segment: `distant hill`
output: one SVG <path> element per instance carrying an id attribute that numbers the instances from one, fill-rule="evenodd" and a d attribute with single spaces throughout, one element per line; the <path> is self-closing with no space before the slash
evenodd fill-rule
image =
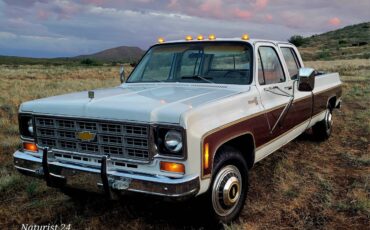
<path id="1" fill-rule="evenodd" d="M 311 36 L 304 39 L 304 44 L 299 49 L 304 60 L 323 60 L 346 59 L 363 58 L 370 59 L 370 22 L 362 23 L 345 27 L 340 29 L 328 32 L 318 35 Z"/>
<path id="2" fill-rule="evenodd" d="M 1 64 L 10 65 L 79 65 L 81 60 L 69 58 L 34 58 L 28 57 L 8 56 L 4 56 L 0 55 L 0 66 Z"/>
<path id="3" fill-rule="evenodd" d="M 136 62 L 141 58 L 145 51 L 144 51 L 138 47 L 120 46 L 121 47 L 112 48 L 98 52 L 93 54 L 77 56 L 73 58 L 80 59 L 85 59 L 87 58 L 99 61 L 106 62 Z"/>
<path id="4" fill-rule="evenodd" d="M 141 58 L 145 51 L 137 47 L 119 46 L 121 47 L 112 48 L 98 52 L 93 54 L 76 56 L 76 57 L 47 58 L 34 58 L 26 57 L 8 56 L 4 56 L 0 55 L 0 64 L 13 65 L 69 65 L 77 65 L 84 64 L 83 61 L 86 61 L 87 58 L 91 60 L 89 65 L 101 65 L 105 63 L 111 64 L 115 62 L 120 63 L 127 63 L 138 62 L 140 58 Z M 84 63 L 89 63 L 88 61 Z"/>

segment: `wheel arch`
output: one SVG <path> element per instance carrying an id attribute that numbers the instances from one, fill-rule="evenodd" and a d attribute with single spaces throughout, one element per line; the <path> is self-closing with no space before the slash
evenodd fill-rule
<path id="1" fill-rule="evenodd" d="M 242 155 L 242 156 L 246 161 L 249 170 L 253 167 L 255 159 L 255 148 L 256 150 L 255 139 L 253 133 L 249 132 L 246 132 L 223 141 L 220 144 L 215 150 L 212 161 L 212 165 L 214 164 L 215 156 L 216 158 L 217 154 L 221 154 L 219 150 L 223 146 L 227 145 L 232 147 L 240 151 Z"/>
<path id="2" fill-rule="evenodd" d="M 332 111 L 335 107 L 336 109 L 337 97 L 336 95 L 332 95 L 334 96 L 330 96 L 328 99 L 327 104 L 327 108 L 330 108 Z"/>

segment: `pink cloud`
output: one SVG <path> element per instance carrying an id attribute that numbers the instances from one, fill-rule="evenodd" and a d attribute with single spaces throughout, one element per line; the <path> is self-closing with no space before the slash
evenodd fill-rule
<path id="1" fill-rule="evenodd" d="M 256 0 L 255 4 L 254 4 L 256 9 L 262 9 L 266 8 L 268 4 L 268 0 Z"/>
<path id="2" fill-rule="evenodd" d="M 272 21 L 273 20 L 273 16 L 270 14 L 266 14 L 265 16 L 265 20 L 268 21 Z"/>
<path id="3" fill-rule="evenodd" d="M 221 0 L 208 0 L 201 4 L 200 6 L 201 14 L 204 13 L 212 16 L 219 19 L 223 18 L 223 9 Z"/>
<path id="4" fill-rule="evenodd" d="M 246 20 L 251 18 L 252 17 L 252 13 L 250 11 L 246 10 L 241 10 L 237 8 L 232 12 L 238 17 L 238 18 Z"/>
<path id="5" fill-rule="evenodd" d="M 81 10 L 81 6 L 77 4 L 70 2 L 60 2 L 59 4 L 54 7 L 53 11 L 58 15 L 58 19 L 69 19 L 74 15 L 80 12 Z"/>
<path id="6" fill-rule="evenodd" d="M 171 9 L 176 9 L 178 5 L 178 0 L 170 0 L 169 4 L 166 6 Z"/>
<path id="7" fill-rule="evenodd" d="M 341 20 L 337 17 L 334 17 L 328 20 L 328 24 L 332 26 L 339 26 L 341 24 Z"/>

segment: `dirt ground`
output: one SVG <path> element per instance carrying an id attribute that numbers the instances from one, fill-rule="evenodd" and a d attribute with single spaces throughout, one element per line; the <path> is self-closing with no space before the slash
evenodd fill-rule
<path id="1" fill-rule="evenodd" d="M 328 71 L 339 71 L 344 84 L 343 105 L 342 110 L 334 112 L 334 129 L 331 138 L 325 142 L 315 142 L 309 134 L 303 135 L 257 164 L 250 172 L 250 187 L 245 207 L 239 219 L 230 225 L 220 226 L 209 225 L 208 220 L 197 199 L 179 203 L 167 202 L 151 197 L 145 196 L 130 195 L 118 201 L 108 201 L 98 196 L 86 196 L 82 199 L 72 199 L 55 189 L 46 187 L 43 181 L 23 176 L 13 169 L 12 154 L 19 146 L 17 119 L 17 109 L 21 102 L 37 98 L 81 90 L 118 85 L 118 67 L 86 67 L 0 66 L 0 229 L 21 229 L 22 224 L 52 225 L 70 224 L 72 229 L 201 229 L 214 228 L 237 229 L 370 229 L 370 143 L 370 60 L 347 60 L 345 61 L 310 62 L 305 65 Z"/>

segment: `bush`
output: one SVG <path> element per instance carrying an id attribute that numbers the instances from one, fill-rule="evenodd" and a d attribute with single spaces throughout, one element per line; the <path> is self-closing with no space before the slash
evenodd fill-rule
<path id="1" fill-rule="evenodd" d="M 341 45 L 347 44 L 347 41 L 345 40 L 339 40 L 338 44 Z"/>
<path id="2" fill-rule="evenodd" d="M 288 40 L 289 42 L 298 47 L 303 45 L 306 42 L 303 36 L 297 35 L 295 35 L 291 37 Z"/>
<path id="3" fill-rule="evenodd" d="M 326 51 L 320 51 L 322 52 L 318 53 L 318 55 L 317 59 L 325 60 L 329 60 L 330 58 L 330 53 Z"/>
<path id="4" fill-rule="evenodd" d="M 94 66 L 97 66 L 102 65 L 102 64 L 96 61 L 89 58 L 85 58 L 87 59 L 83 59 L 79 62 L 83 65 Z"/>

